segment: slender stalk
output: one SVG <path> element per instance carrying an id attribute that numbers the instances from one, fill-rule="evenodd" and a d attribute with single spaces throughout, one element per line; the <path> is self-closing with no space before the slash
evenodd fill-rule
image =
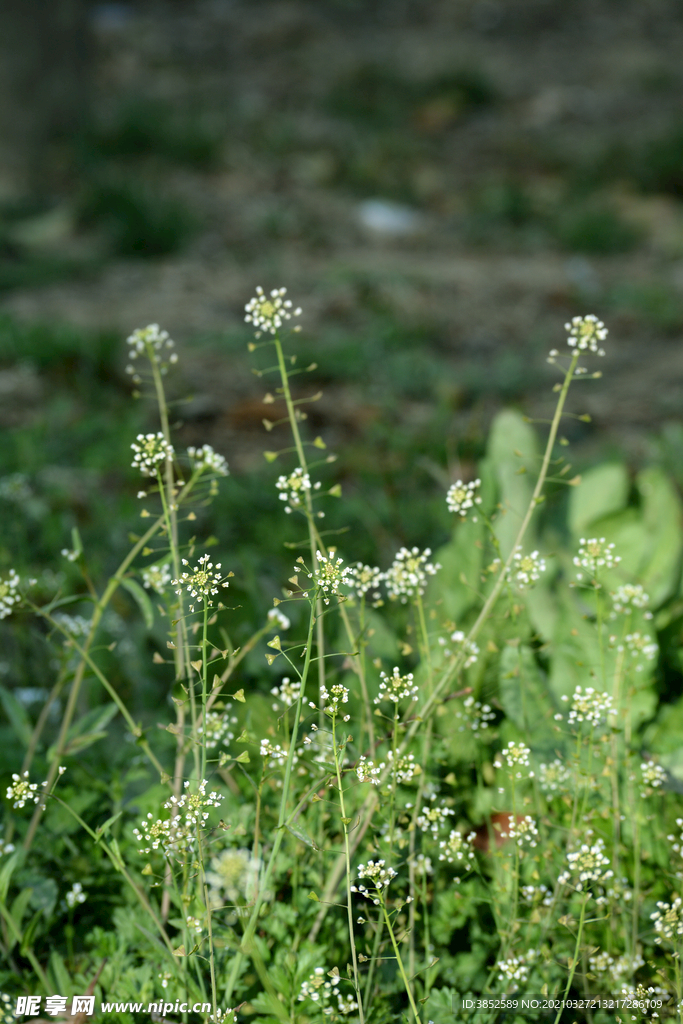
<path id="1" fill-rule="evenodd" d="M 353 922 L 353 913 L 351 889 L 351 857 L 349 839 L 349 827 L 350 821 L 347 815 L 345 804 L 341 769 L 336 734 L 336 714 L 332 719 L 332 727 L 335 767 L 344 835 L 344 843 L 346 862 L 347 912 L 349 935 L 352 957 L 352 963 L 354 978 L 354 985 L 358 1007 L 360 1024 L 364 1024 L 364 1016 L 358 969 L 357 955 Z M 343 751 L 344 743 L 341 748 Z"/>
<path id="2" fill-rule="evenodd" d="M 590 893 L 586 892 L 583 899 L 581 909 L 574 952 L 562 1001 L 563 1003 L 567 1000 L 578 961 L 587 904 L 590 897 Z M 562 1007 L 559 1008 L 555 1019 L 554 1024 L 558 1024 L 563 1012 Z"/>
<path id="3" fill-rule="evenodd" d="M 415 1001 L 414 995 L 406 973 L 395 936 L 387 910 L 383 896 L 379 893 L 380 900 L 385 922 L 387 927 L 395 954 L 399 969 L 404 985 L 416 1022 L 420 1024 L 420 1016 Z"/>
<path id="4" fill-rule="evenodd" d="M 300 691 L 296 706 L 291 739 L 285 769 L 279 815 L 271 852 L 261 880 L 252 911 L 239 948 L 234 957 L 226 988 L 226 1000 L 229 1002 L 238 977 L 244 955 L 250 955 L 252 943 L 265 893 L 272 875 L 284 835 L 287 818 L 287 807 L 294 754 L 296 746 L 303 702 L 311 659 L 311 650 L 315 620 L 315 603 L 312 601 L 306 646 L 304 667 L 300 676 Z"/>

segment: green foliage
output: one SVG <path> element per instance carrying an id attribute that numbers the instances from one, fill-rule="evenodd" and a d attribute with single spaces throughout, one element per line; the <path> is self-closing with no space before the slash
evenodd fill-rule
<path id="1" fill-rule="evenodd" d="M 300 413 L 311 390 L 289 371 L 278 333 L 258 370 L 272 368 L 288 409 L 293 445 L 249 485 L 223 479 L 220 461 L 181 450 L 143 481 L 144 495 L 125 505 L 117 525 L 106 500 L 88 499 L 89 514 L 58 519 L 53 549 L 72 539 L 59 576 L 43 571 L 41 546 L 17 519 L 49 516 L 53 496 L 29 477 L 9 481 L 1 515 L 20 540 L 22 607 L 4 604 L 1 756 L 8 792 L 0 841 L 1 983 L 7 992 L 76 995 L 92 985 L 97 1002 L 207 1002 L 265 1024 L 300 1024 L 336 1018 L 374 1022 L 423 1019 L 446 1023 L 461 995 L 579 994 L 589 980 L 595 994 L 613 995 L 615 985 L 658 985 L 667 998 L 681 999 L 676 937 L 656 914 L 677 893 L 680 852 L 673 842 L 683 783 L 683 696 L 674 687 L 683 665 L 682 512 L 678 490 L 660 466 L 633 474 L 615 459 L 568 480 L 564 445 L 551 443 L 562 417 L 558 406 L 544 450 L 535 429 L 516 411 L 503 411 L 492 424 L 471 507 L 431 514 L 420 492 L 400 520 L 411 549 L 392 561 L 400 542 L 345 529 L 334 508 L 356 515 L 364 496 L 338 502 L 334 463 L 306 463 L 323 452 Z M 114 358 L 105 341 L 89 357 L 79 336 L 55 334 L 55 345 L 76 376 L 88 374 L 94 390 Z M 161 352 L 146 334 L 136 387 L 159 401 L 158 429 L 170 438 Z M 351 583 L 347 567 L 362 557 L 391 575 L 362 594 Z M 48 375 L 59 365 L 45 331 L 26 335 L 33 361 Z M 380 365 L 391 338 L 419 353 L 420 333 L 375 338 L 368 357 Z M 292 515 L 283 514 L 273 483 L 298 467 L 311 473 L 310 489 L 300 472 L 284 485 Z M 0 569 L 0 603 L 13 592 L 8 545 Z M 435 528 L 434 553 L 415 547 L 424 522 Z M 224 484 L 229 498 L 212 521 L 204 510 Z M 10 360 L 20 347 L 21 330 L 8 324 L 5 343 Z M 570 386 L 581 353 L 569 349 L 563 386 Z M 167 564 L 166 577 L 154 590 L 144 569 Z M 128 434 L 114 451 L 124 469 L 130 458 Z M 592 862 L 581 879 L 574 861 L 592 847 Z M 413 490 L 415 447 L 403 450 Z M 41 563 L 41 578 L 28 586 L 31 558 Z M 383 524 L 379 497 L 367 521 Z M 132 1010 L 118 1009 L 110 1019 L 133 1021 Z M 402 450 L 378 430 L 389 454 Z M 290 620 L 266 621 L 267 607 Z M 243 534 L 229 517 L 250 519 Z"/>

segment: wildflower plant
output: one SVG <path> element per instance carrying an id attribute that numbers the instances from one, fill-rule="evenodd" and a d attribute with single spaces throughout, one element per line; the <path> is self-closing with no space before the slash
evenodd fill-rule
<path id="1" fill-rule="evenodd" d="M 430 537 L 388 541 L 376 556 L 355 550 L 358 536 L 338 517 L 323 531 L 318 503 L 341 493 L 331 460 L 309 461 L 326 442 L 310 438 L 289 333 L 301 313 L 280 287 L 256 292 L 245 311 L 259 378 L 272 373 L 285 418 L 266 429 L 289 434 L 266 461 L 282 460 L 270 481 L 290 517 L 282 517 L 289 553 L 263 578 L 244 570 L 252 558 L 200 534 L 205 521 L 197 518 L 225 480 L 228 461 L 207 442 L 181 447 L 172 431 L 163 377 L 176 363 L 175 346 L 157 324 L 132 333 L 128 347 L 135 396 L 155 401 L 159 422 L 135 439 L 129 485 L 139 513 L 128 551 L 105 583 L 75 530 L 54 598 L 33 601 L 23 565 L 0 571 L 0 617 L 6 630 L 32 613 L 42 618 L 41 642 L 57 647 L 54 681 L 38 714 L 24 691 L 0 694 L 24 753 L 7 774 L 2 839 L 2 945 L 22 976 L 13 989 L 53 995 L 54 979 L 76 979 L 123 1000 L 113 987 L 155 985 L 170 1001 L 208 1003 L 201 1022 L 248 1019 L 294 1024 L 321 1019 L 434 1021 L 457 989 L 490 999 L 525 990 L 565 999 L 591 987 L 608 997 L 617 987 L 681 1003 L 681 821 L 676 745 L 665 731 L 678 712 L 658 710 L 652 670 L 673 655 L 678 578 L 664 576 L 663 544 L 646 543 L 635 559 L 625 527 L 610 543 L 598 534 L 612 504 L 591 520 L 577 478 L 569 481 L 559 432 L 571 385 L 589 379 L 590 360 L 602 354 L 607 329 L 593 314 L 569 321 L 564 355 L 553 349 L 549 360 L 560 374 L 546 447 L 507 482 L 531 431 L 518 417 L 507 463 L 491 447 L 485 481 L 455 482 L 445 496 L 450 518 L 443 549 Z M 571 547 L 562 548 L 554 519 L 548 528 L 543 509 L 569 484 Z M 94 753 L 104 743 L 121 766 L 109 786 Z M 136 701 L 151 679 L 161 696 L 153 710 Z M 254 629 L 245 621 L 246 592 L 257 605 Z M 550 574 L 540 552 L 553 550 L 559 570 Z M 657 630 L 672 625 L 661 658 Z M 53 880 L 57 855 L 70 867 Z M 126 888 L 110 899 L 112 875 Z M 87 975 L 95 961 L 103 964 L 99 980 Z M 89 872 L 70 882 L 85 857 Z M 650 503 L 647 530 L 658 521 Z M 335 545 L 345 532 L 344 559 Z"/>

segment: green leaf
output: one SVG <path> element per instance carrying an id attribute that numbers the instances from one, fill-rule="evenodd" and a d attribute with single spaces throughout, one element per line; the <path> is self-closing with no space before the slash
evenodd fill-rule
<path id="1" fill-rule="evenodd" d="M 32 888 L 23 888 L 12 904 L 10 914 L 20 935 L 22 922 L 32 896 Z M 8 932 L 9 944 L 8 949 L 11 950 L 18 940 L 11 928 Z"/>
<path id="2" fill-rule="evenodd" d="M 551 748 L 556 741 L 552 726 L 552 715 L 555 709 L 549 699 L 547 683 L 530 647 L 520 644 L 514 647 L 505 644 L 500 658 L 499 695 L 500 702 L 507 716 L 515 725 L 523 735 L 530 738 L 536 746 Z"/>
<path id="3" fill-rule="evenodd" d="M 681 527 L 682 506 L 675 487 L 659 468 L 651 467 L 639 473 L 636 482 L 641 497 L 643 523 L 647 536 L 643 553 L 643 561 L 638 577 L 650 597 L 652 605 L 656 607 L 669 597 L 675 590 L 680 573 L 680 557 L 683 544 L 683 535 Z"/>
<path id="4" fill-rule="evenodd" d="M 575 537 L 585 533 L 589 525 L 606 516 L 625 508 L 628 499 L 629 481 L 626 467 L 620 463 L 607 463 L 595 467 L 584 473 L 580 484 L 570 491 L 568 519 L 569 527 Z"/>
<path id="5" fill-rule="evenodd" d="M 539 469 L 537 441 L 535 432 L 516 411 L 504 410 L 496 416 L 492 424 L 488 443 L 486 464 L 492 469 L 498 488 L 498 500 L 503 507 L 494 527 L 501 546 L 502 557 L 506 559 L 511 550 L 532 496 L 535 479 Z M 533 535 L 531 529 L 526 536 Z"/>
<path id="6" fill-rule="evenodd" d="M 23 848 L 14 852 L 1 868 L 0 873 L 0 902 L 5 902 L 12 874 L 20 862 L 23 861 Z"/>
<path id="7" fill-rule="evenodd" d="M 135 581 L 129 578 L 125 577 L 121 579 L 121 585 L 129 592 L 136 602 L 143 616 L 147 629 L 152 629 L 154 622 L 154 610 L 150 598 L 143 588 Z"/>
<path id="8" fill-rule="evenodd" d="M 110 702 L 109 704 L 93 709 L 72 725 L 68 732 L 64 753 L 71 754 L 77 751 L 82 751 L 106 735 L 105 727 L 118 711 L 116 704 Z M 47 756 L 48 760 L 53 760 L 57 749 L 53 746 L 48 751 Z"/>
<path id="9" fill-rule="evenodd" d="M 63 959 L 59 952 L 54 948 L 50 954 L 49 968 L 50 972 L 56 983 L 54 991 L 59 992 L 68 993 L 72 992 L 73 985 Z"/>
<path id="10" fill-rule="evenodd" d="M 96 830 L 97 838 L 96 842 L 99 842 L 99 839 L 108 832 L 111 826 L 124 812 L 121 810 L 109 818 L 100 826 Z"/>
<path id="11" fill-rule="evenodd" d="M 0 700 L 14 731 L 24 747 L 28 747 L 32 732 L 32 727 L 28 714 L 16 698 L 13 693 L 3 686 L 0 686 Z"/>
<path id="12" fill-rule="evenodd" d="M 317 851 L 320 849 L 319 847 L 306 831 L 297 824 L 293 823 L 285 823 L 285 828 L 298 840 L 307 846 Z"/>

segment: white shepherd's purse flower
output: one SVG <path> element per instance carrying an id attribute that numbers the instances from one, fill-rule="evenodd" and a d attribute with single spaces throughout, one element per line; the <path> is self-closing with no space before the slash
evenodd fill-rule
<path id="1" fill-rule="evenodd" d="M 275 335 L 284 322 L 302 314 L 300 308 L 292 309 L 292 303 L 289 299 L 285 299 L 287 288 L 272 289 L 270 295 L 266 295 L 262 287 L 258 286 L 256 290 L 256 294 L 245 306 L 245 322 L 250 323 L 256 328 L 255 337 L 260 338 L 263 333 L 269 333 Z"/>

